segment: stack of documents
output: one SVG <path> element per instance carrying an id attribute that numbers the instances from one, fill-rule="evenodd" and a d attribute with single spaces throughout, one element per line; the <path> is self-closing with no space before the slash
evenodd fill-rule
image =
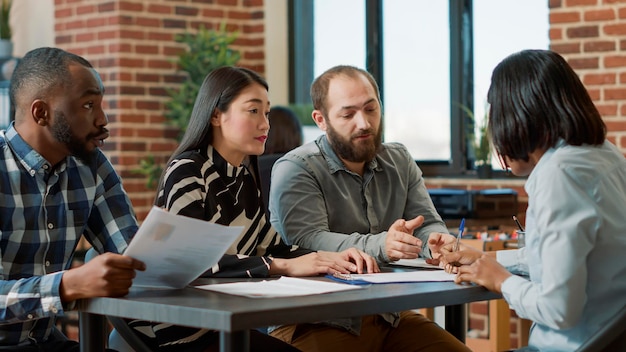
<path id="1" fill-rule="evenodd" d="M 396 283 L 453 281 L 456 274 L 449 274 L 442 270 L 420 270 L 414 271 L 367 274 L 345 274 L 327 275 L 326 277 L 341 283 L 289 277 L 281 277 L 277 280 L 251 281 L 196 286 L 196 288 L 229 294 L 257 298 L 265 298 L 299 296 L 344 291 L 367 287 L 372 284 Z"/>

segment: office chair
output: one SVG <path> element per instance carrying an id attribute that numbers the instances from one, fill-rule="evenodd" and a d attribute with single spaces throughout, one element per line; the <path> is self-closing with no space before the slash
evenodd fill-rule
<path id="1" fill-rule="evenodd" d="M 600 330 L 581 345 L 575 352 L 601 352 L 624 351 L 626 350 L 626 306 L 624 306 L 602 326 Z"/>
<path id="2" fill-rule="evenodd" d="M 260 182 L 261 194 L 264 207 L 269 220 L 270 215 L 268 206 L 269 200 L 269 195 L 271 180 L 271 171 L 274 164 L 278 159 L 284 155 L 284 152 L 279 154 L 274 154 L 264 155 L 258 156 L 258 178 Z"/>
<path id="3" fill-rule="evenodd" d="M 152 350 L 133 332 L 131 327 L 127 325 L 123 318 L 110 316 L 107 316 L 107 318 L 114 328 L 109 335 L 109 348 L 117 350 L 119 352 L 151 352 Z"/>
<path id="4" fill-rule="evenodd" d="M 152 351 L 132 330 L 126 323 L 123 318 L 110 316 L 106 317 L 114 328 L 109 335 L 108 344 L 109 348 L 117 350 L 119 352 L 150 352 Z M 84 261 L 87 262 L 99 254 L 94 248 L 91 248 L 86 252 Z"/>

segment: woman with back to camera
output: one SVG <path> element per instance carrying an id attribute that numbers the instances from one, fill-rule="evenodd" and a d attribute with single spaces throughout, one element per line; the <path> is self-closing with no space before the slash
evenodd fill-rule
<path id="1" fill-rule="evenodd" d="M 269 116 L 271 127 L 268 134 L 268 138 L 263 155 L 273 155 L 275 154 L 282 155 L 303 144 L 303 132 L 301 123 L 294 111 L 287 107 L 281 106 L 276 106 L 271 108 Z"/>
<path id="2" fill-rule="evenodd" d="M 626 251 L 626 237 L 624 217 L 626 209 L 626 161 L 622 153 L 606 139 L 606 127 L 590 96 L 577 75 L 562 57 L 555 52 L 543 50 L 526 50 L 507 57 L 494 70 L 488 96 L 490 107 L 488 127 L 493 144 L 505 168 L 509 168 L 513 174 L 528 177 L 525 187 L 528 197 L 526 217 L 526 247 L 516 250 L 483 253 L 464 246 L 462 251 L 444 254 L 442 261 L 448 271 L 458 271 L 457 282 L 473 282 L 500 293 L 519 317 L 534 321 L 526 350 L 553 351 L 573 351 L 599 330 L 612 315 L 623 309 L 626 295 L 626 262 L 622 259 Z M 610 351 L 626 350 L 624 338 L 610 347 Z M 454 262 L 465 264 L 457 268 L 448 264 Z"/>
<path id="3" fill-rule="evenodd" d="M 229 249 L 220 262 L 203 276 L 208 277 L 267 277 L 271 275 L 300 276 L 312 276 L 329 273 L 374 272 L 379 270 L 375 260 L 363 252 L 353 248 L 339 253 L 306 250 L 285 244 L 267 220 L 260 202 L 256 156 L 263 153 L 270 125 L 267 117 L 270 109 L 267 83 L 255 72 L 244 68 L 227 66 L 215 70 L 208 74 L 199 90 L 188 126 L 180 144 L 170 159 L 161 177 L 155 204 L 174 213 L 225 225 L 244 226 L 243 234 Z M 150 322 L 134 321 L 129 324 L 158 351 L 194 351 L 217 350 L 219 340 L 217 332 Z M 252 329 L 250 344 L 252 351 L 284 351 L 296 349 L 278 340 Z"/>

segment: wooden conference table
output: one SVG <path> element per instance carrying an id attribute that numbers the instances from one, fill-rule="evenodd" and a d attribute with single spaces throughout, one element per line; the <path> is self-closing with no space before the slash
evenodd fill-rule
<path id="1" fill-rule="evenodd" d="M 480 286 L 458 285 L 452 282 L 422 282 L 423 283 L 375 284 L 362 289 L 324 294 L 284 298 L 250 298 L 213 292 L 189 287 L 178 290 L 132 290 L 128 296 L 121 298 L 95 298 L 78 301 L 81 351 L 104 351 L 106 335 L 106 315 L 162 322 L 216 330 L 220 331 L 220 351 L 247 351 L 249 347 L 249 329 L 273 325 L 316 321 L 333 318 L 357 316 L 401 310 L 446 306 L 446 329 L 464 342 L 467 322 L 465 303 L 502 298 L 497 294 L 490 292 Z M 229 282 L 256 279 L 201 279 L 194 281 L 194 285 Z"/>

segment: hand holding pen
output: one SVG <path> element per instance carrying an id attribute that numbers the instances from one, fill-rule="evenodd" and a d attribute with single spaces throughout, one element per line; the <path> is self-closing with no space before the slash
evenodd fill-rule
<path id="1" fill-rule="evenodd" d="M 516 248 L 521 248 L 525 247 L 525 230 L 520 223 L 515 215 L 513 217 L 514 222 L 515 222 L 519 229 L 519 231 L 517 231 L 517 243 L 518 247 Z"/>
<path id="2" fill-rule="evenodd" d="M 460 247 L 460 241 L 462 237 L 463 232 L 464 232 L 465 219 L 464 217 L 461 221 L 459 228 L 458 233 L 455 244 L 453 250 L 455 252 L 459 251 Z"/>
<path id="3" fill-rule="evenodd" d="M 460 248 L 460 241 L 462 237 L 462 235 L 464 231 L 465 222 L 465 218 L 463 218 L 460 223 L 458 232 L 456 240 L 453 248 L 453 252 L 459 252 Z M 459 266 L 462 264 L 457 260 L 454 261 L 449 263 L 453 266 Z"/>

